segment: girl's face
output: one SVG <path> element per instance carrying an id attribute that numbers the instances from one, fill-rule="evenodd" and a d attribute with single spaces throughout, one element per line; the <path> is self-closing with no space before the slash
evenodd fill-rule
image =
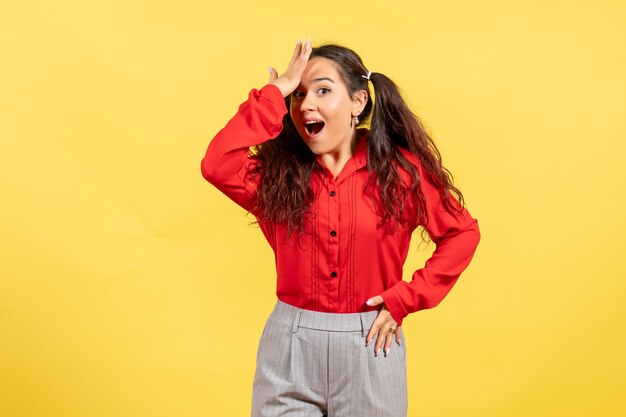
<path id="1" fill-rule="evenodd" d="M 330 153 L 340 153 L 349 151 L 355 132 L 355 126 L 351 123 L 353 115 L 358 115 L 366 103 L 366 94 L 361 94 L 352 99 L 338 72 L 336 65 L 332 60 L 322 57 L 315 57 L 309 61 L 302 75 L 300 84 L 294 91 L 291 96 L 290 114 L 297 131 L 313 153 L 320 155 Z"/>

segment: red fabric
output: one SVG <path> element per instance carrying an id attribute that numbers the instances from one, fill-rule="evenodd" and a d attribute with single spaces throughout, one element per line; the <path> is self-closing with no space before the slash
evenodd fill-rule
<path id="1" fill-rule="evenodd" d="M 361 192 L 367 180 L 366 153 L 367 129 L 358 129 L 358 136 L 360 141 L 354 155 L 346 164 L 337 178 L 325 167 L 324 174 L 312 174 L 310 185 L 317 196 L 311 209 L 316 216 L 309 230 L 316 232 L 301 238 L 299 247 L 295 235 L 286 243 L 284 239 L 285 228 L 280 225 L 264 223 L 260 227 L 275 253 L 277 276 L 277 297 L 283 302 L 309 310 L 339 313 L 352 313 L 380 309 L 365 304 L 370 297 L 381 295 L 394 320 L 400 325 L 409 313 L 434 307 L 446 296 L 470 262 L 481 237 L 477 221 L 464 209 L 465 218 L 455 218 L 444 209 L 437 189 L 424 178 L 418 158 L 407 151 L 401 150 L 409 161 L 416 165 L 421 178 L 421 186 L 427 202 L 429 221 L 425 227 L 436 246 L 435 251 L 422 268 L 415 271 L 410 282 L 402 280 L 402 269 L 408 252 L 412 230 L 402 229 L 391 235 L 376 227 L 379 219 L 373 211 L 371 200 Z M 271 83 L 258 90 L 252 89 L 246 102 L 241 104 L 236 114 L 210 143 L 201 164 L 201 171 L 204 178 L 244 209 L 251 210 L 257 184 L 244 179 L 245 169 L 249 162 L 249 147 L 273 139 L 281 132 L 283 116 L 288 112 L 281 91 Z M 325 166 L 318 155 L 317 162 Z"/>

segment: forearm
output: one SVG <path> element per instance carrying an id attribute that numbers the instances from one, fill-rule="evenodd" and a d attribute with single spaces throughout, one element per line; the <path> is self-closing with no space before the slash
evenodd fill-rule
<path id="1" fill-rule="evenodd" d="M 415 271 L 410 282 L 400 281 L 381 294 L 385 304 L 396 321 L 400 324 L 407 315 L 414 312 L 435 307 L 445 298 L 457 281 L 462 272 L 467 268 L 474 255 L 480 239 L 480 232 L 477 220 L 470 217 L 462 231 L 453 232 L 439 240 L 436 248 L 432 255 L 426 262 L 424 267 Z"/>

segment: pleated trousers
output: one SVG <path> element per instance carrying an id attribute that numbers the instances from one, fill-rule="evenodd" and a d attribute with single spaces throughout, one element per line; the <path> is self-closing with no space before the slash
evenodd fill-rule
<path id="1" fill-rule="evenodd" d="M 394 341 L 387 357 L 382 349 L 378 356 L 373 355 L 376 336 L 366 348 L 365 343 L 366 337 L 379 311 L 342 314 L 319 312 L 302 309 L 277 300 L 275 307 L 268 317 L 259 342 L 256 369 L 253 384 L 252 417 L 406 417 L 408 408 L 406 362 L 406 342 L 402 333 L 400 346 Z"/>

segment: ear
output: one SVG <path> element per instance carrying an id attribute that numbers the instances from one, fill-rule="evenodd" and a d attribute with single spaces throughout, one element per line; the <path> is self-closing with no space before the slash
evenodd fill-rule
<path id="1" fill-rule="evenodd" d="M 368 94 L 366 90 L 359 90 L 353 94 L 353 115 L 356 116 L 360 114 L 363 110 L 365 106 L 367 103 L 368 98 Z"/>

